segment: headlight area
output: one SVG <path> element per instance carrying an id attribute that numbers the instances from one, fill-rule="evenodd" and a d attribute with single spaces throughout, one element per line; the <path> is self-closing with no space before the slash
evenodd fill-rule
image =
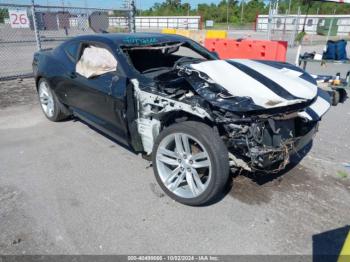
<path id="1" fill-rule="evenodd" d="M 251 171 L 259 171 L 269 173 L 274 173 L 278 172 L 286 167 L 290 160 L 290 156 L 294 154 L 311 141 L 317 129 L 317 121 L 309 121 L 303 118 L 295 116 L 289 116 L 284 119 L 278 118 L 255 117 L 254 119 L 237 119 L 237 121 L 229 121 L 221 123 L 221 129 L 224 133 L 222 137 L 225 142 L 230 153 L 231 165 L 234 167 L 239 167 Z"/>

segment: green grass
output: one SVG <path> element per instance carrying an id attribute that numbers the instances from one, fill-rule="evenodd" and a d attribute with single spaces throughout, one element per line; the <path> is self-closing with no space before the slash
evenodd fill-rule
<path id="1" fill-rule="evenodd" d="M 237 23 L 239 24 L 229 23 L 229 28 L 232 29 L 238 28 L 247 29 L 253 29 L 254 25 L 255 24 L 249 23 L 243 24 Z M 225 23 L 218 23 L 214 22 L 214 26 L 206 29 L 223 30 L 227 30 L 227 24 Z"/>
<path id="2" fill-rule="evenodd" d="M 343 178 L 347 178 L 348 177 L 348 173 L 344 171 L 338 171 L 337 174 L 338 177 Z"/>

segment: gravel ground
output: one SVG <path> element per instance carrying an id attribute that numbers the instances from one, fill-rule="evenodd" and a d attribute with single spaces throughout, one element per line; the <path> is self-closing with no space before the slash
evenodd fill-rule
<path id="1" fill-rule="evenodd" d="M 196 208 L 180 205 L 164 195 L 156 182 L 148 162 L 128 150 L 96 132 L 81 122 L 74 120 L 58 123 L 49 122 L 43 115 L 37 103 L 33 79 L 0 82 L 0 254 L 202 254 L 307 254 L 330 253 L 335 243 L 341 242 L 340 234 L 322 238 L 323 233 L 348 226 L 350 219 L 350 169 L 343 166 L 350 161 L 350 129 L 350 102 L 331 108 L 324 118 L 310 152 L 297 166 L 277 176 L 256 177 L 248 175 L 234 176 L 231 190 L 222 200 L 211 206 Z M 328 67 L 328 72 L 333 74 L 339 70 L 343 73 L 348 69 Z M 293 58 L 293 48 L 288 55 Z M 319 71 L 314 65 L 310 70 Z"/>

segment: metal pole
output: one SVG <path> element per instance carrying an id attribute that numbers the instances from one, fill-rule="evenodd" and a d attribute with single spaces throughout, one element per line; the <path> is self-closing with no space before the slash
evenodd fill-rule
<path id="1" fill-rule="evenodd" d="M 226 9 L 226 18 L 227 30 L 229 30 L 229 0 L 227 0 L 226 4 L 227 2 Z"/>
<path id="2" fill-rule="evenodd" d="M 40 52 L 41 48 L 42 50 L 41 43 L 38 27 L 37 22 L 35 9 L 35 5 L 34 0 L 30 1 L 32 2 L 32 15 L 34 31 L 37 45 L 37 48 Z"/>
<path id="3" fill-rule="evenodd" d="M 244 10 L 244 0 L 242 0 L 241 3 L 241 24 L 243 24 L 243 20 Z"/>
<path id="4" fill-rule="evenodd" d="M 291 12 L 291 4 L 292 0 L 289 0 L 288 12 L 288 16 Z"/>
<path id="5" fill-rule="evenodd" d="M 331 20 L 327 35 L 326 42 L 329 40 L 331 33 L 332 28 L 333 26 L 334 20 L 334 16 L 336 12 L 336 8 L 334 8 L 333 12 L 333 16 Z"/>
<path id="6" fill-rule="evenodd" d="M 298 46 L 295 60 L 295 65 L 298 66 L 299 62 L 300 52 L 301 54 L 302 43 L 302 39 L 301 39 Z M 301 12 L 300 5 L 298 8 L 298 15 L 296 23 L 296 29 L 294 37 L 294 40 L 296 36 L 297 36 L 299 28 L 300 23 L 299 22 Z"/>
<path id="7" fill-rule="evenodd" d="M 312 29 L 311 38 L 310 42 L 311 40 L 311 46 L 313 43 L 314 34 L 318 33 L 317 32 L 317 28 L 316 28 L 314 32 L 314 24 L 315 26 L 314 21 L 316 19 L 312 19 Z M 316 14 L 318 17 L 319 12 L 319 8 L 317 8 Z M 317 26 L 317 24 L 315 25 Z"/>
<path id="8" fill-rule="evenodd" d="M 267 39 L 270 40 L 271 38 L 271 28 L 272 16 L 272 12 L 271 7 L 272 3 L 270 2 L 273 0 L 270 0 L 269 5 L 269 13 L 268 17 L 267 32 Z"/>
<path id="9" fill-rule="evenodd" d="M 283 28 L 283 39 L 284 39 L 286 32 L 286 23 L 288 14 L 288 10 L 286 10 L 285 15 L 284 23 Z"/>
<path id="10" fill-rule="evenodd" d="M 135 4 L 135 0 L 130 0 L 129 5 L 129 30 L 131 33 L 135 33 L 136 31 L 135 14 L 136 9 Z"/>

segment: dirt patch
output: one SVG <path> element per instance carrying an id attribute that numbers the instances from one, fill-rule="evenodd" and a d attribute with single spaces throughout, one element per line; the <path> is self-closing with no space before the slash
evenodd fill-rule
<path id="1" fill-rule="evenodd" d="M 0 81 L 0 109 L 10 107 L 16 105 L 30 105 L 37 104 L 38 102 L 37 96 L 35 88 L 35 81 L 31 77 L 26 79 L 20 79 L 5 81 Z"/>
<path id="2" fill-rule="evenodd" d="M 288 195 L 308 195 L 306 194 L 318 195 L 328 187 L 335 186 L 337 185 L 346 188 L 348 187 L 348 181 L 344 179 L 335 179 L 333 176 L 326 179 L 321 176 L 316 174 L 314 170 L 305 167 L 301 165 L 295 167 L 284 173 L 272 175 L 262 174 L 243 174 L 234 178 L 232 189 L 229 194 L 232 197 L 240 201 L 250 205 L 258 205 L 270 202 L 273 198 L 274 194 L 280 195 L 284 197 Z"/>

